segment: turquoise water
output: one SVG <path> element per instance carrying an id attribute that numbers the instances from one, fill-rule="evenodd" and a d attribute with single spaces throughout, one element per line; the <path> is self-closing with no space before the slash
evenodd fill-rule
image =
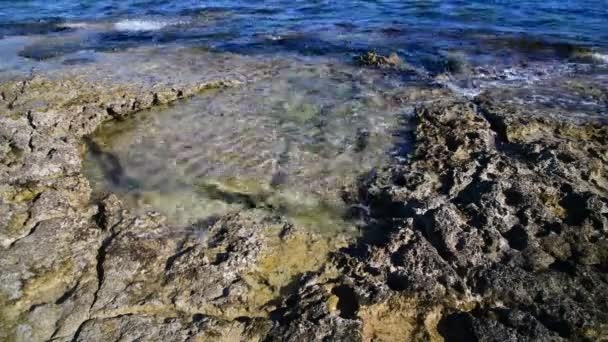
<path id="1" fill-rule="evenodd" d="M 238 1 L 232 0 L 210 1 L 72 1 L 68 0 L 48 1 L 2 1 L 0 3 L 0 36 L 28 35 L 37 34 L 74 37 L 76 31 L 78 37 L 39 52 L 35 47 L 21 53 L 24 57 L 36 59 L 44 59 L 85 50 L 114 50 L 148 44 L 188 44 L 216 50 L 250 54 L 286 52 L 300 54 L 349 56 L 366 50 L 389 51 L 400 51 L 414 63 L 425 65 L 425 60 L 446 49 L 458 49 L 477 56 L 481 64 L 489 59 L 524 58 L 540 59 L 569 57 L 573 49 L 582 46 L 602 51 L 608 47 L 608 3 L 604 0 L 551 1 L 404 1 L 388 0 L 366 1 Z"/>

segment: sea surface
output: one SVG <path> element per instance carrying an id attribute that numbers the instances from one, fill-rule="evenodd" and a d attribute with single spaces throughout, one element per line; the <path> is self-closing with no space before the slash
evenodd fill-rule
<path id="1" fill-rule="evenodd" d="M 539 58 L 566 58 L 581 47 L 596 50 L 601 54 L 608 46 L 608 4 L 605 0 L 489 1 L 424 0 L 414 1 L 393 0 L 359 1 L 348 0 L 340 1 L 281 0 L 263 1 L 170 1 L 75 1 L 67 0 L 45 1 L 10 1 L 0 0 L 0 37 L 44 34 L 71 38 L 44 49 L 31 48 L 21 54 L 32 59 L 43 59 L 84 50 L 112 50 L 147 44 L 161 44 L 176 43 L 203 46 L 216 50 L 255 54 L 281 51 L 313 55 L 341 55 L 368 50 L 387 51 L 402 51 L 413 62 L 419 62 L 444 50 L 454 49 L 465 50 L 483 57 L 487 54 L 504 58 L 530 57 Z"/>

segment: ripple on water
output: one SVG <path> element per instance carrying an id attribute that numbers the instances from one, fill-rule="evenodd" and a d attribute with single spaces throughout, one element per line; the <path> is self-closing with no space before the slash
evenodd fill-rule
<path id="1" fill-rule="evenodd" d="M 98 190 L 116 192 L 139 210 L 156 210 L 166 214 L 174 225 L 185 225 L 235 209 L 260 208 L 282 215 L 321 232 L 344 232 L 353 228 L 342 219 L 346 209 L 342 199 L 342 190 L 353 186 L 356 178 L 386 160 L 397 144 L 403 144 L 402 137 L 394 137 L 405 114 L 411 112 L 411 108 L 394 98 L 403 84 L 379 71 L 358 69 L 330 63 L 298 63 L 273 70 L 273 77 L 237 88 L 210 91 L 188 101 L 139 115 L 126 122 L 109 123 L 100 130 L 94 140 L 100 147 L 97 155 L 90 153 L 84 168 Z"/>

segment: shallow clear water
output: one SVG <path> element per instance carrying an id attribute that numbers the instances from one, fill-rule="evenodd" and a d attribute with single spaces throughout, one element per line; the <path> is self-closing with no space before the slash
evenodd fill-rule
<path id="1" fill-rule="evenodd" d="M 403 118 L 411 114 L 412 106 L 393 100 L 399 91 L 404 92 L 404 81 L 375 70 L 365 70 L 334 63 L 300 60 L 275 68 L 267 79 L 234 88 L 209 91 L 195 98 L 146 113 L 141 113 L 125 122 L 112 122 L 103 127 L 90 144 L 85 171 L 99 191 L 111 191 L 119 194 L 140 210 L 157 210 L 169 217 L 171 223 L 183 226 L 236 209 L 256 207 L 284 215 L 319 232 L 337 233 L 351 228 L 342 220 L 348 210 L 342 199 L 342 190 L 354 186 L 356 178 L 390 158 L 404 153 L 404 134 L 395 134 Z"/>

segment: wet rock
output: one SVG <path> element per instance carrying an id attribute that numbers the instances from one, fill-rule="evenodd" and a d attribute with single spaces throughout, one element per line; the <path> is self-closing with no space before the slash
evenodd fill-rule
<path id="1" fill-rule="evenodd" d="M 404 64 L 400 57 L 396 53 L 392 53 L 388 56 L 381 55 L 373 51 L 369 51 L 355 58 L 355 62 L 360 65 L 367 66 L 371 66 L 383 68 L 395 68 L 403 66 Z"/>
<path id="2" fill-rule="evenodd" d="M 436 75 L 440 75 L 445 73 L 450 74 L 464 74 L 470 71 L 471 68 L 468 64 L 464 55 L 454 52 L 448 52 L 441 55 L 430 57 L 423 59 L 422 62 L 425 67 L 431 74 Z"/>

